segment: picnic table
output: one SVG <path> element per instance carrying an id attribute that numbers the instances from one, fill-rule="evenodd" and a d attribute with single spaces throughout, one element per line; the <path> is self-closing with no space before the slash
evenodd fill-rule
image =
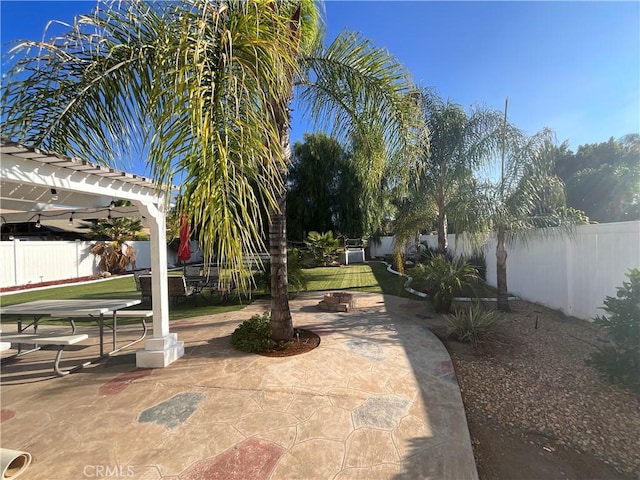
<path id="1" fill-rule="evenodd" d="M 117 317 L 141 317 L 144 329 L 142 336 L 137 340 L 126 345 L 127 346 L 142 340 L 146 333 L 146 325 L 143 320 L 151 315 L 150 311 L 128 311 L 123 309 L 140 304 L 141 299 L 58 299 L 56 300 L 40 300 L 7 306 L 0 306 L 0 315 L 18 315 L 17 334 L 25 334 L 28 327 L 33 327 L 33 334 L 30 339 L 37 337 L 38 322 L 44 317 L 63 318 L 72 318 L 84 317 L 95 318 L 99 326 L 100 358 L 104 357 L 104 325 L 112 329 L 112 349 L 107 355 L 126 347 L 116 349 L 117 333 Z M 22 324 L 24 315 L 33 316 L 32 322 L 26 325 Z M 105 324 L 105 317 L 112 317 L 112 325 Z M 72 320 L 72 330 L 71 335 L 75 334 L 75 325 Z"/>

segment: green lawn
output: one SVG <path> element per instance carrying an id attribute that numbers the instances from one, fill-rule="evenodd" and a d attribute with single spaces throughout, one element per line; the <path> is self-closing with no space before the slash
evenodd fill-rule
<path id="1" fill-rule="evenodd" d="M 0 303 L 5 306 L 37 300 L 56 299 L 97 299 L 120 298 L 140 298 L 140 293 L 136 291 L 133 277 L 126 276 L 95 283 L 77 284 L 34 291 L 27 291 L 10 295 L 0 295 Z M 233 298 L 224 302 L 217 296 L 210 300 L 207 292 L 206 299 L 198 296 L 197 303 L 190 299 L 185 302 L 170 302 L 170 320 L 206 315 L 238 310 L 248 303 L 246 299 Z M 3 316 L 2 322 L 13 323 L 16 319 Z M 77 322 L 86 322 L 90 320 L 78 318 Z M 128 322 L 138 323 L 135 319 Z M 121 323 L 127 323 L 126 319 Z M 150 308 L 150 304 L 145 306 Z"/>
<path id="2" fill-rule="evenodd" d="M 395 295 L 419 299 L 403 290 L 404 279 L 386 271 L 386 266 L 377 262 L 366 264 L 360 264 L 338 267 L 321 267 L 304 270 L 308 280 L 308 291 L 333 290 L 352 290 Z M 95 283 L 77 284 L 34 291 L 29 291 L 8 295 L 0 295 L 0 303 L 5 306 L 37 300 L 50 299 L 97 299 L 120 298 L 139 298 L 140 294 L 136 291 L 134 279 L 130 276 L 126 276 Z M 206 299 L 198 296 L 196 304 L 191 300 L 170 303 L 170 320 L 215 314 L 238 310 L 250 302 L 245 294 L 240 299 L 236 295 L 225 301 L 218 297 L 210 299 L 206 292 Z M 252 291 L 252 298 L 265 298 L 265 293 L 260 291 Z M 2 322 L 15 322 L 15 318 L 3 317 Z M 87 321 L 86 319 L 77 319 L 78 322 Z"/>
<path id="3" fill-rule="evenodd" d="M 387 294 L 406 297 L 407 298 L 418 299 L 420 298 L 405 291 L 403 287 L 406 279 L 388 272 L 385 265 L 379 262 L 336 267 L 320 267 L 303 270 L 308 280 L 307 291 L 336 290 L 352 290 Z"/>

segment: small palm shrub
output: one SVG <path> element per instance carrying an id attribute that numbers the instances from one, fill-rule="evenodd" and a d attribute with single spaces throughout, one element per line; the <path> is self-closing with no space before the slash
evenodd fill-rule
<path id="1" fill-rule="evenodd" d="M 298 292 L 307 289 L 308 279 L 303 270 L 305 265 L 303 253 L 298 248 L 292 248 L 287 250 L 287 273 L 289 292 Z M 257 287 L 269 292 L 271 287 L 271 267 L 270 262 L 264 262 L 262 270 L 254 274 L 254 280 Z"/>
<path id="2" fill-rule="evenodd" d="M 333 233 L 330 231 L 323 234 L 313 231 L 311 231 L 305 241 L 305 243 L 312 255 L 317 265 L 328 265 L 338 258 L 339 246 L 338 239 L 334 238 Z"/>
<path id="3" fill-rule="evenodd" d="M 438 250 L 438 249 L 429 245 L 428 242 L 424 241 L 425 242 L 421 242 L 420 254 L 418 259 L 419 263 L 427 264 L 433 257 L 442 255 Z M 445 254 L 446 258 L 450 261 L 454 260 L 453 254 L 447 249 Z"/>
<path id="4" fill-rule="evenodd" d="M 478 278 L 476 269 L 468 263 L 461 260 L 456 260 L 450 261 L 445 257 L 441 255 L 434 255 L 424 267 L 424 274 L 421 274 L 421 280 L 426 287 L 429 298 L 436 311 L 440 313 L 449 313 L 455 292 L 459 291 L 468 286 Z"/>
<path id="5" fill-rule="evenodd" d="M 495 336 L 500 323 L 501 317 L 497 311 L 489 309 L 479 303 L 475 303 L 468 307 L 459 309 L 451 315 L 447 316 L 447 334 L 452 337 L 462 342 L 476 344 L 490 339 Z"/>
<path id="6" fill-rule="evenodd" d="M 271 338 L 272 332 L 269 322 L 270 316 L 270 312 L 266 312 L 261 316 L 256 314 L 249 319 L 240 324 L 231 335 L 231 343 L 237 349 L 244 352 L 251 353 L 262 352 L 273 348 L 277 345 Z"/>
<path id="7" fill-rule="evenodd" d="M 602 347 L 592 354 L 588 362 L 597 369 L 612 382 L 618 382 L 640 393 L 640 270 L 632 269 L 626 275 L 630 281 L 624 281 L 622 286 L 618 287 L 616 297 L 606 296 L 603 308 L 607 315 L 595 317 L 595 323 L 603 328 L 608 334 L 611 344 Z"/>

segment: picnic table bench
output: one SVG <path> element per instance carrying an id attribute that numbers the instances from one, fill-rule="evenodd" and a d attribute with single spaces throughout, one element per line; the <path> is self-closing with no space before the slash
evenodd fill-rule
<path id="1" fill-rule="evenodd" d="M 67 370 L 61 370 L 59 364 L 65 347 L 79 343 L 89 338 L 88 334 L 72 334 L 68 335 L 57 333 L 24 334 L 26 333 L 8 334 L 2 333 L 0 336 L 0 342 L 5 343 L 22 345 L 23 344 L 43 346 L 55 346 L 56 354 L 53 367 L 55 373 L 59 376 L 64 376 L 85 366 L 91 362 L 86 362 L 78 365 L 71 369 Z"/>
<path id="2" fill-rule="evenodd" d="M 65 375 L 93 362 L 87 362 L 67 371 L 60 370 L 59 365 L 60 359 L 65 348 L 88 339 L 88 334 L 77 334 L 74 318 L 86 317 L 95 319 L 98 323 L 99 333 L 100 360 L 143 340 L 147 332 L 146 319 L 152 317 L 152 310 L 125 310 L 125 308 L 139 304 L 141 300 L 121 299 L 97 299 L 95 300 L 42 300 L 4 307 L 0 307 L 0 313 L 18 315 L 18 331 L 12 335 L 5 332 L 0 334 L 0 350 L 8 349 L 7 344 L 18 344 L 18 355 L 22 355 L 38 349 L 42 346 L 56 345 L 58 351 L 54 364 L 54 371 L 59 375 Z M 142 334 L 137 339 L 117 348 L 117 321 L 122 318 L 139 318 L 142 326 Z M 52 333 L 38 333 L 38 321 L 45 316 L 59 318 L 68 318 L 72 328 L 70 334 Z M 103 347 L 105 326 L 113 331 L 112 350 L 105 355 Z M 24 327 L 22 322 L 22 315 L 33 315 L 33 322 Z M 27 344 L 38 347 L 25 352 L 21 352 L 21 346 Z M 33 327 L 33 333 L 25 333 L 28 327 Z M 104 319 L 109 317 L 113 318 L 111 324 Z"/>

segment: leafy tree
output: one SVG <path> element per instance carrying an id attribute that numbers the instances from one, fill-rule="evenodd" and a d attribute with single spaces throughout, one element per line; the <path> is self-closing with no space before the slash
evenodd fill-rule
<path id="1" fill-rule="evenodd" d="M 296 64 L 289 47 L 293 41 L 280 32 L 289 30 L 290 12 L 280 12 L 265 3 L 185 1 L 169 2 L 99 2 L 93 14 L 77 17 L 71 29 L 62 36 L 43 43 L 23 42 L 8 53 L 18 57 L 3 86 L 3 132 L 20 141 L 103 164 L 115 165 L 117 159 L 143 155 L 149 159 L 149 169 L 160 185 L 182 184 L 176 210 L 189 216 L 209 261 L 215 253 L 238 274 L 234 281 L 244 284 L 242 254 L 260 251 L 260 208 L 273 205 L 279 188 L 278 173 L 283 166 L 278 135 L 268 112 L 272 94 L 286 85 L 283 66 Z"/>
<path id="2" fill-rule="evenodd" d="M 620 382 L 634 390 L 640 392 L 640 322 L 640 270 L 632 269 L 625 275 L 629 278 L 618 289 L 615 297 L 607 296 L 604 301 L 603 309 L 606 315 L 596 317 L 595 322 L 605 330 L 610 339 L 611 343 L 601 347 L 592 355 L 588 362 L 599 370 L 605 376 L 611 380 Z"/>
<path id="3" fill-rule="evenodd" d="M 290 239 L 303 239 L 307 232 L 315 230 L 340 232 L 351 237 L 361 236 L 363 229 L 362 224 L 363 218 L 360 207 L 361 182 L 351 162 L 351 157 L 336 140 L 321 133 L 305 134 L 303 142 L 298 142 L 294 145 L 293 160 L 288 176 L 287 211 L 288 235 Z"/>
<path id="4" fill-rule="evenodd" d="M 97 239 L 118 241 L 135 240 L 142 229 L 142 225 L 140 219 L 133 217 L 118 217 L 120 218 L 102 219 L 93 221 L 90 228 L 92 236 Z"/>
<path id="5" fill-rule="evenodd" d="M 486 228 L 496 233 L 497 241 L 496 251 L 497 285 L 497 301 L 499 310 L 509 311 L 507 280 L 507 243 L 522 241 L 534 233 L 547 236 L 560 235 L 570 232 L 575 224 L 581 222 L 583 217 L 579 213 L 565 207 L 563 182 L 553 172 L 554 163 L 548 148 L 553 142 L 554 135 L 551 130 L 545 129 L 530 137 L 526 137 L 523 133 L 513 127 L 507 125 L 505 116 L 501 178 L 497 181 L 489 181 L 485 183 L 482 202 L 484 206 L 478 213 Z"/>
<path id="6" fill-rule="evenodd" d="M 298 100 L 308 105 L 308 113 L 327 127 L 332 124 L 332 132 L 336 137 L 351 140 L 356 168 L 367 173 L 363 189 L 370 192 L 379 185 L 387 163 L 406 161 L 409 156 L 419 115 L 413 113 L 413 102 L 408 94 L 412 86 L 404 69 L 386 50 L 375 48 L 366 40 L 357 35 L 344 32 L 327 47 L 317 41 L 308 52 L 298 44 L 296 49 L 299 71 L 289 70 L 292 91 L 282 91 L 273 98 L 274 124 L 279 133 L 282 157 L 288 166 L 291 154 L 289 133 L 290 111 L 288 104 L 294 95 L 294 87 L 297 87 Z M 270 211 L 270 249 L 272 280 L 271 326 L 275 340 L 289 339 L 294 332 L 288 302 L 286 260 L 285 192 L 281 189 L 276 208 Z M 292 34 L 296 40 L 304 40 L 308 32 L 295 30 Z M 287 169 L 280 169 L 280 180 L 284 185 Z"/>
<path id="7" fill-rule="evenodd" d="M 92 220 L 90 229 L 92 236 L 97 239 L 104 240 L 108 240 L 122 242 L 128 240 L 135 240 L 143 228 L 141 220 L 136 217 L 112 217 L 110 212 L 107 218 Z M 130 202 L 126 201 L 116 201 L 113 208 L 125 206 L 130 206 Z"/>
<path id="8" fill-rule="evenodd" d="M 601 222 L 627 221 L 640 219 L 640 134 L 630 134 L 619 140 L 612 138 L 603 143 L 581 145 L 575 154 L 565 149 L 556 152 L 556 171 L 566 183 L 567 204 L 586 213 L 592 220 Z"/>
<path id="9" fill-rule="evenodd" d="M 182 184 L 176 208 L 189 216 L 198 233 L 205 257 L 228 264 L 237 273 L 232 281 L 247 287 L 242 256 L 261 251 L 261 210 L 270 212 L 269 238 L 272 278 L 271 328 L 275 340 L 291 338 L 293 327 L 288 302 L 286 260 L 286 177 L 291 158 L 289 105 L 295 94 L 312 118 L 327 121 L 342 139 L 358 139 L 359 149 L 368 151 L 359 165 L 370 169 L 365 188 L 373 187 L 379 182 L 384 162 L 404 160 L 403 147 L 411 142 L 414 122 L 420 117 L 413 113 L 407 92 L 410 87 L 406 70 L 390 55 L 354 33 L 343 32 L 328 46 L 324 46 L 318 5 L 311 0 L 295 2 L 264 2 L 184 0 L 168 2 L 100 3 L 92 15 L 78 17 L 70 30 L 63 37 L 37 44 L 26 42 L 9 52 L 21 56 L 7 77 L 3 93 L 4 134 L 17 140 L 100 163 L 115 164 L 117 158 L 135 153 L 148 159 L 153 176 L 161 185 Z"/>

